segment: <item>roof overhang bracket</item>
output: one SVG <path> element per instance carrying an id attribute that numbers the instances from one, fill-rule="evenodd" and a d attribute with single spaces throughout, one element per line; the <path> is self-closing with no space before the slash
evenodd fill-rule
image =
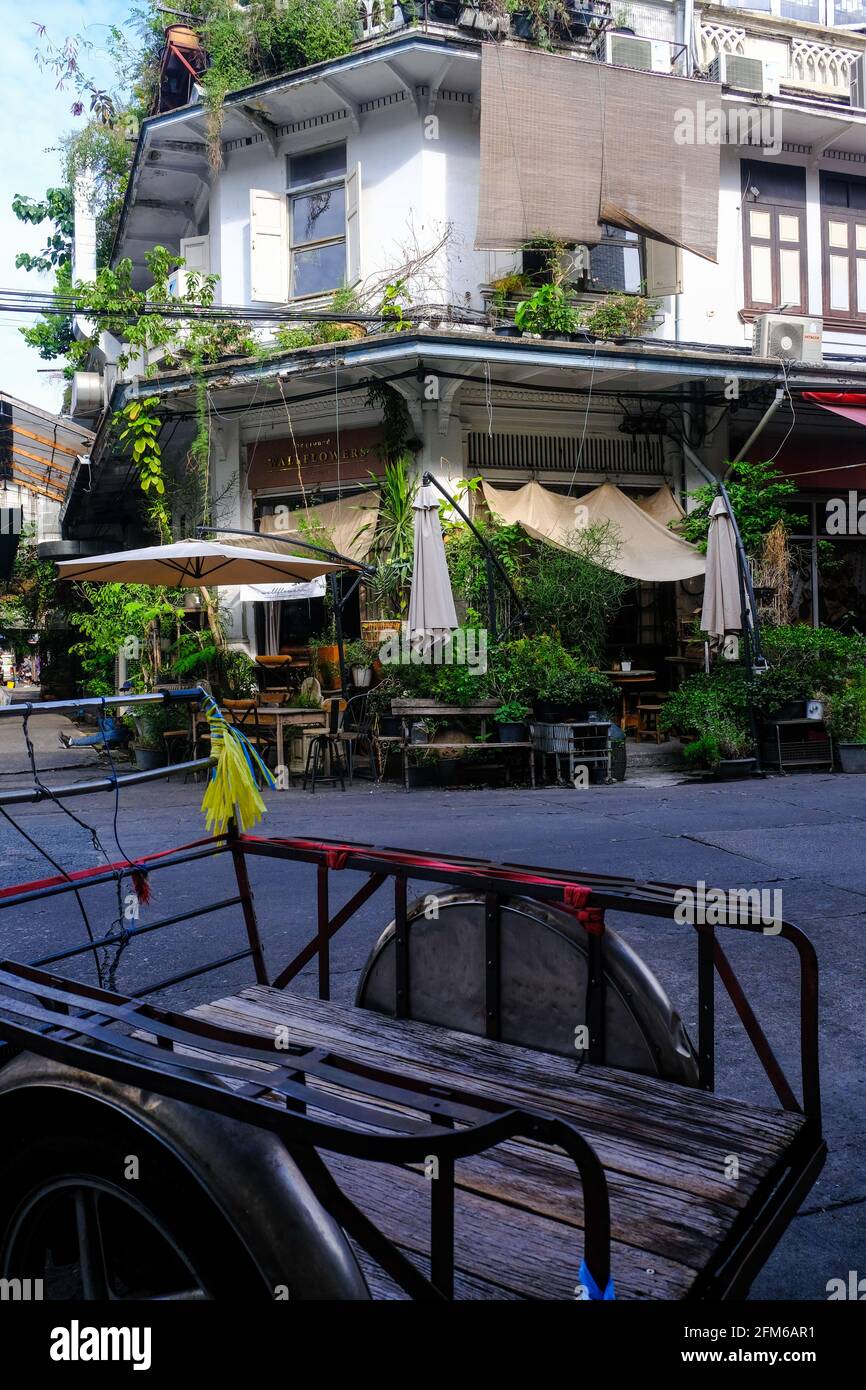
<path id="1" fill-rule="evenodd" d="M 266 141 L 269 145 L 274 158 L 278 158 L 278 148 L 279 132 L 277 127 L 261 113 L 250 106 L 245 104 L 241 104 L 235 108 Z"/>
<path id="2" fill-rule="evenodd" d="M 407 95 L 414 107 L 416 114 L 421 115 L 417 89 L 415 85 L 396 62 L 392 59 L 387 59 L 384 64 L 399 84 L 401 88 Z"/>
<path id="3" fill-rule="evenodd" d="M 431 80 L 426 103 L 426 114 L 433 114 L 438 103 L 442 86 L 453 61 L 453 57 L 449 55 L 442 63 Z"/>
<path id="4" fill-rule="evenodd" d="M 361 123 L 361 111 L 360 104 L 346 92 L 342 86 L 331 77 L 322 78 L 322 86 L 342 103 L 346 110 L 350 124 L 355 133 L 360 133 Z"/>

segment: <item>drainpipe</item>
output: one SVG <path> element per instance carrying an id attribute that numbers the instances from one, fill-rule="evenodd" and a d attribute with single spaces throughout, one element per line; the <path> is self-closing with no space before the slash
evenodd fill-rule
<path id="1" fill-rule="evenodd" d="M 738 450 L 739 459 L 745 459 L 756 441 L 775 414 L 786 395 L 785 389 L 777 387 L 774 399 L 749 437 L 745 444 Z M 732 465 L 730 463 L 725 474 L 725 479 L 729 476 Z"/>

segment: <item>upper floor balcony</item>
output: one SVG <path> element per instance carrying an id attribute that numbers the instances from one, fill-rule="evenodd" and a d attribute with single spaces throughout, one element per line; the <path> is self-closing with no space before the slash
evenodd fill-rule
<path id="1" fill-rule="evenodd" d="M 862 108 L 866 105 L 866 34 L 828 27 L 829 0 L 765 0 L 765 4 L 747 8 L 734 8 L 728 5 L 707 5 L 695 12 L 696 52 L 701 68 L 722 72 L 718 60 L 725 55 L 756 60 L 748 65 L 726 64 L 723 76 L 729 86 L 755 91 L 763 79 L 764 94 L 804 98 Z M 757 63 L 762 64 L 763 76 L 759 79 Z M 837 0 L 836 10 L 843 13 Z M 866 9 L 862 18 L 866 26 Z"/>

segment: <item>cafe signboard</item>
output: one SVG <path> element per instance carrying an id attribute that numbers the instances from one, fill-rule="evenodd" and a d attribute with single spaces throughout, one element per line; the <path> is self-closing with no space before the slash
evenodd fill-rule
<path id="1" fill-rule="evenodd" d="M 254 492 L 284 491 L 323 485 L 368 481 L 370 472 L 377 476 L 384 470 L 384 449 L 382 428 L 376 427 L 339 431 L 323 431 L 306 437 L 284 438 L 261 442 L 248 448 L 248 488 Z"/>

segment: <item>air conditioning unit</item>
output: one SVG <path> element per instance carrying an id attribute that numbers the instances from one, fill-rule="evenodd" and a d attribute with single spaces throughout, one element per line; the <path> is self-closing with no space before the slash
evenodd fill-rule
<path id="1" fill-rule="evenodd" d="M 769 313 L 758 316 L 754 322 L 753 353 L 761 358 L 774 358 L 815 365 L 823 363 L 822 341 L 823 323 L 821 317 L 791 316 Z"/>
<path id="2" fill-rule="evenodd" d="M 77 372 L 72 376 L 70 410 L 70 415 L 74 418 L 86 418 L 100 414 L 105 406 L 105 384 L 103 376 L 98 372 Z"/>
<path id="3" fill-rule="evenodd" d="M 603 34 L 601 42 L 596 50 L 597 57 L 608 64 L 662 73 L 670 74 L 672 66 L 672 50 L 670 45 L 663 41 L 622 34 L 608 33 Z"/>
<path id="4" fill-rule="evenodd" d="M 722 52 L 718 54 L 709 67 L 708 74 L 710 80 L 718 82 L 723 86 L 760 95 L 778 95 L 778 77 L 763 60 L 756 58 Z"/>
<path id="5" fill-rule="evenodd" d="M 849 105 L 859 109 L 866 107 L 866 54 L 860 53 L 853 62 L 849 70 Z"/>

